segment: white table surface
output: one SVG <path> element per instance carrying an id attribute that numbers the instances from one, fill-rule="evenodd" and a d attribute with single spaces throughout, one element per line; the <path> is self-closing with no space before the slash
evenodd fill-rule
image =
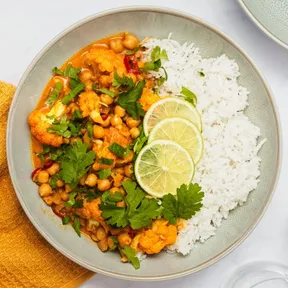
<path id="1" fill-rule="evenodd" d="M 174 287 L 185 288 L 217 288 L 222 282 L 235 268 L 244 263 L 256 260 L 273 260 L 288 264 L 288 178 L 286 174 L 288 170 L 288 161 L 285 147 L 288 135 L 288 51 L 276 44 L 260 31 L 246 16 L 242 11 L 235 0 L 160 0 L 156 1 L 150 0 L 140 0 L 136 1 L 128 0 L 108 0 L 104 1 L 98 0 L 51 0 L 47 1 L 31 0 L 0 0 L 0 79 L 9 82 L 17 84 L 29 63 L 45 44 L 61 31 L 73 23 L 91 14 L 107 9 L 127 5 L 154 5 L 170 7 L 188 12 L 204 19 L 219 28 L 242 46 L 255 61 L 272 88 L 279 110 L 282 124 L 284 145 L 282 171 L 277 189 L 269 209 L 260 223 L 244 243 L 237 248 L 229 255 L 214 265 L 196 274 L 175 280 L 151 283 L 123 281 L 106 277 L 98 274 L 80 287 L 85 288 L 106 288 L 110 287 L 125 288 L 137 287 L 142 288 L 170 288 Z"/>

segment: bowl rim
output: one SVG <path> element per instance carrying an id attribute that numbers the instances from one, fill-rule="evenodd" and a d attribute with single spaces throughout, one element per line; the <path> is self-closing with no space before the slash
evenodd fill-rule
<path id="1" fill-rule="evenodd" d="M 217 262 L 221 259 L 226 256 L 245 240 L 258 224 L 265 213 L 274 193 L 280 174 L 282 158 L 282 137 L 279 114 L 273 95 L 267 83 L 254 62 L 246 52 L 228 36 L 213 25 L 189 13 L 183 12 L 175 9 L 157 6 L 133 5 L 110 9 L 88 16 L 65 29 L 45 45 L 32 61 L 24 73 L 18 85 L 9 110 L 6 134 L 6 150 L 8 167 L 14 189 L 21 205 L 27 216 L 37 230 L 52 246 L 72 261 L 90 270 L 103 275 L 125 280 L 138 281 L 156 281 L 173 279 L 191 274 L 202 270 Z M 261 80 L 269 97 L 276 121 L 277 133 L 277 170 L 275 174 L 269 197 L 267 201 L 257 217 L 256 221 L 252 224 L 242 236 L 224 250 L 216 255 L 212 258 L 193 268 L 188 269 L 168 275 L 160 276 L 146 276 L 128 275 L 115 272 L 111 272 L 94 267 L 83 261 L 78 259 L 72 255 L 62 247 L 55 243 L 36 220 L 31 215 L 29 209 L 21 195 L 16 179 L 13 175 L 15 170 L 12 158 L 12 135 L 9 131 L 13 124 L 13 117 L 17 99 L 24 84 L 27 77 L 33 68 L 50 47 L 64 36 L 84 24 L 95 19 L 106 16 L 126 12 L 138 12 L 136 11 L 147 12 L 155 12 L 164 13 L 169 15 L 181 17 L 194 22 L 200 24 L 211 31 L 217 34 L 238 50 L 247 60 L 256 72 Z"/>
<path id="2" fill-rule="evenodd" d="M 239 4 L 242 9 L 246 14 L 260 30 L 266 34 L 266 36 L 267 36 L 278 44 L 287 49 L 288 49 L 288 43 L 283 40 L 275 34 L 273 33 L 263 24 L 258 19 L 248 7 L 244 1 L 242 0 L 237 0 Z"/>

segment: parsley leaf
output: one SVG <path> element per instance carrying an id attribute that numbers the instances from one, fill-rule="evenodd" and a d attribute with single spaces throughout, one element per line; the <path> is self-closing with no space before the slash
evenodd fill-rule
<path id="1" fill-rule="evenodd" d="M 100 171 L 97 173 L 99 177 L 101 180 L 106 179 L 111 175 L 111 170 L 110 168 L 108 169 L 104 169 Z"/>
<path id="2" fill-rule="evenodd" d="M 100 165 L 101 164 L 108 165 L 112 165 L 114 163 L 114 159 L 105 158 L 101 157 L 99 160 Z"/>
<path id="3" fill-rule="evenodd" d="M 117 156 L 119 157 L 123 157 L 126 151 L 126 149 L 117 143 L 115 142 L 107 148 L 109 149 L 109 150 Z"/>
<path id="4" fill-rule="evenodd" d="M 70 220 L 70 216 L 64 216 L 66 217 L 62 218 L 62 224 L 65 225 L 69 224 Z"/>
<path id="5" fill-rule="evenodd" d="M 110 193 L 110 191 L 106 191 L 102 194 L 101 199 L 102 201 L 107 204 L 114 204 L 116 202 L 122 201 L 124 198 L 120 192 L 117 192 L 113 194 Z"/>
<path id="6" fill-rule="evenodd" d="M 134 249 L 127 245 L 125 245 L 122 250 L 123 253 L 128 259 L 136 270 L 140 268 L 140 262 L 136 255 L 136 251 Z"/>
<path id="7" fill-rule="evenodd" d="M 94 151 L 87 152 L 88 144 L 77 141 L 70 145 L 65 149 L 65 153 L 60 158 L 60 162 L 61 170 L 59 173 L 61 178 L 66 183 L 70 184 L 70 187 L 73 188 L 77 185 L 81 178 L 89 169 L 94 162 L 95 156 L 96 156 Z"/>
<path id="8" fill-rule="evenodd" d="M 171 194 L 166 195 L 162 198 L 163 216 L 172 224 L 176 224 L 177 219 L 178 217 L 187 220 L 193 216 L 201 209 L 202 205 L 202 200 L 205 194 L 200 190 L 202 189 L 197 183 L 192 185 L 192 183 L 188 185 L 182 184 L 177 190 L 177 199 Z"/>
<path id="9" fill-rule="evenodd" d="M 79 237 L 81 237 L 80 224 L 80 218 L 77 216 L 76 215 L 73 223 L 72 226 Z"/>
<path id="10" fill-rule="evenodd" d="M 189 102 L 193 105 L 195 106 L 197 103 L 197 98 L 195 94 L 187 88 L 183 86 L 182 85 L 182 89 L 180 93 L 185 96 L 184 99 Z"/>
<path id="11" fill-rule="evenodd" d="M 53 106 L 58 98 L 61 91 L 63 87 L 62 83 L 61 82 L 57 82 L 55 85 L 55 87 L 51 93 L 50 93 L 48 98 L 45 103 L 49 106 Z"/>
<path id="12" fill-rule="evenodd" d="M 125 227 L 130 224 L 129 223 L 126 214 L 126 209 L 121 207 L 117 207 L 114 203 L 112 204 L 103 203 L 99 204 L 100 211 L 101 209 L 102 211 L 102 212 L 101 216 L 106 220 L 108 224 L 112 225 L 116 225 L 118 227 Z"/>
<path id="13" fill-rule="evenodd" d="M 79 82 L 76 87 L 72 89 L 70 93 L 69 93 L 61 100 L 63 104 L 67 105 L 68 104 L 81 92 L 85 89 L 85 84 Z"/>
<path id="14" fill-rule="evenodd" d="M 126 109 L 127 113 L 133 117 L 133 119 L 138 119 L 141 117 L 139 116 L 144 116 L 144 111 L 141 104 L 136 101 L 140 99 L 140 98 L 142 94 L 144 86 L 145 86 L 145 81 L 141 79 L 131 91 L 124 92 L 120 94 L 117 103 L 119 105 L 123 108 Z"/>
<path id="15" fill-rule="evenodd" d="M 132 90 L 135 85 L 132 78 L 129 77 L 123 74 L 123 77 L 120 77 L 116 71 L 114 73 L 114 77 L 112 81 L 112 86 L 116 88 L 123 87 L 127 88 L 128 91 Z"/>

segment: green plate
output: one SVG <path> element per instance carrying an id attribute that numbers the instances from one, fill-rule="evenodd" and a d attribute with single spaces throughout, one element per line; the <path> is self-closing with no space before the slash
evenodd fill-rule
<path id="1" fill-rule="evenodd" d="M 287 49 L 288 49 L 288 0 L 238 0 L 239 4 L 254 23 L 265 33 L 272 39 Z"/>

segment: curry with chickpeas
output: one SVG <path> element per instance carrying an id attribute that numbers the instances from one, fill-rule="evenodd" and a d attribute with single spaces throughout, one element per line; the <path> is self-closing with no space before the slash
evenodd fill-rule
<path id="1" fill-rule="evenodd" d="M 28 117 L 32 138 L 32 149 L 35 168 L 32 174 L 32 179 L 38 186 L 39 194 L 45 203 L 51 207 L 55 214 L 61 218 L 63 225 L 71 224 L 80 238 L 82 231 L 96 242 L 101 251 L 119 251 L 122 262 L 131 262 L 135 268 L 139 268 L 139 254 L 157 254 L 176 241 L 178 231 L 182 226 L 182 220 L 168 221 L 158 199 L 149 195 L 139 187 L 134 174 L 134 165 L 137 155 L 147 141 L 142 128 L 143 117 L 152 104 L 160 100 L 156 89 L 162 84 L 147 72 L 160 67 L 159 60 L 147 62 L 143 56 L 145 48 L 135 35 L 128 33 L 120 33 L 97 41 L 84 48 L 67 61 L 61 68 L 54 67 L 53 76 L 48 83 L 36 108 Z"/>

